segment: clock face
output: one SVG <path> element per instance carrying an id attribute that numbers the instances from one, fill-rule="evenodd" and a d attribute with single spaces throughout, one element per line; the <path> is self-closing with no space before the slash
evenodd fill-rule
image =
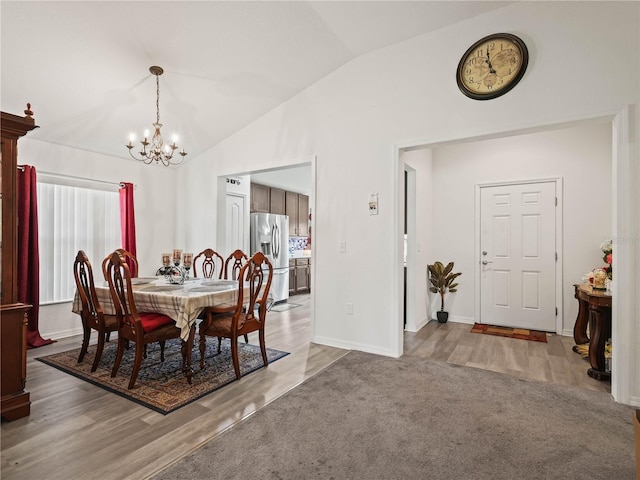
<path id="1" fill-rule="evenodd" d="M 528 52 L 526 46 L 522 40 L 514 35 L 503 33 L 487 36 L 472 45 L 465 53 L 459 63 L 457 71 L 457 82 L 460 89 L 468 97 L 480 100 L 496 98 L 512 89 L 520 80 L 524 74 L 528 63 Z"/>

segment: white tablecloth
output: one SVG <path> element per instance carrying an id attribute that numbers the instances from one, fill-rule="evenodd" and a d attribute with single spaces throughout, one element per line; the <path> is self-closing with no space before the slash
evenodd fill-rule
<path id="1" fill-rule="evenodd" d="M 182 285 L 176 285 L 170 284 L 162 277 L 132 279 L 135 303 L 139 313 L 146 312 L 153 312 L 165 314 L 176 321 L 177 327 L 181 329 L 181 338 L 186 341 L 189 336 L 190 329 L 204 308 L 211 306 L 233 306 L 237 305 L 238 289 L 238 281 L 195 279 L 188 280 Z M 95 285 L 99 302 L 105 314 L 116 314 L 107 282 L 101 282 Z M 78 292 L 76 292 L 72 308 L 72 312 L 80 314 L 81 310 L 81 302 Z"/>

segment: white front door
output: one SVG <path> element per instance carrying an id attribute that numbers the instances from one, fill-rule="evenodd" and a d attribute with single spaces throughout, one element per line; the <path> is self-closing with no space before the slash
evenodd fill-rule
<path id="1" fill-rule="evenodd" d="M 227 256 L 237 249 L 242 249 L 246 254 L 248 250 L 246 243 L 248 236 L 246 232 L 245 211 L 245 195 L 227 193 L 226 198 L 226 237 L 225 244 Z"/>
<path id="2" fill-rule="evenodd" d="M 541 182 L 481 187 L 480 192 L 480 259 L 481 265 L 480 322 L 486 324 L 549 331 L 556 331 L 556 305 L 555 301 L 556 281 L 556 201 L 555 182 Z"/>

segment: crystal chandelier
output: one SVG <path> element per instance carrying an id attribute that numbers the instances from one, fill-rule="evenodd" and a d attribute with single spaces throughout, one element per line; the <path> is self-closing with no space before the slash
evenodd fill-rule
<path id="1" fill-rule="evenodd" d="M 160 122 L 159 105 L 159 76 L 163 74 L 163 69 L 158 66 L 150 66 L 149 71 L 156 76 L 156 94 L 157 92 L 156 107 L 157 113 L 156 118 L 156 122 L 152 124 L 155 130 L 150 142 L 148 141 L 149 131 L 145 130 L 143 140 L 140 142 L 142 146 L 142 151 L 138 152 L 141 158 L 138 158 L 132 153 L 134 136 L 131 135 L 128 145 L 126 145 L 132 158 L 136 160 L 142 161 L 146 164 L 150 164 L 154 161 L 157 163 L 161 163 L 166 166 L 180 164 L 184 159 L 187 154 L 183 149 L 179 152 L 180 158 L 174 161 L 172 161 L 175 150 L 179 148 L 176 144 L 176 138 L 174 137 L 171 144 L 165 144 L 160 131 L 162 126 Z"/>

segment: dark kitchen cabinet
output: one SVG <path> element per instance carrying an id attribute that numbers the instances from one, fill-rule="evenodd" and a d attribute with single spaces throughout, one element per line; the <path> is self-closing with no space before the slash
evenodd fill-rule
<path id="1" fill-rule="evenodd" d="M 274 188 L 270 188 L 270 213 L 283 215 L 286 214 L 285 205 L 285 191 L 280 189 Z"/>
<path id="2" fill-rule="evenodd" d="M 286 191 L 285 194 L 285 211 L 289 218 L 289 236 L 295 236 L 304 237 L 309 235 L 309 197 L 306 195 Z"/>
<path id="3" fill-rule="evenodd" d="M 270 188 L 266 186 L 261 185 L 252 183 L 250 190 L 250 212 L 259 212 L 270 213 Z"/>
<path id="4" fill-rule="evenodd" d="M 292 295 L 306 293 L 310 293 L 310 276 L 311 262 L 310 258 L 298 258 L 289 260 L 289 294 Z"/>

